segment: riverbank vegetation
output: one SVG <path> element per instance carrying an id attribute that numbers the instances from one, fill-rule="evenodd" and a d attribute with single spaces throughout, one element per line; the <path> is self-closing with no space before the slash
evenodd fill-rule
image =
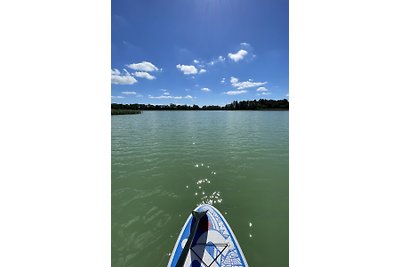
<path id="1" fill-rule="evenodd" d="M 112 106 L 111 111 L 111 115 L 122 115 L 135 114 L 139 114 L 143 111 L 133 109 L 125 108 L 113 108 Z"/>
<path id="2" fill-rule="evenodd" d="M 178 105 L 174 104 L 164 105 L 140 104 L 122 104 L 112 103 L 111 106 L 112 111 L 112 115 L 129 114 L 136 114 L 141 113 L 142 110 L 289 110 L 289 103 L 287 99 L 280 100 L 262 99 L 257 100 L 235 101 L 231 103 L 224 106 L 211 105 L 207 106 L 206 105 L 201 107 L 197 105 Z"/>

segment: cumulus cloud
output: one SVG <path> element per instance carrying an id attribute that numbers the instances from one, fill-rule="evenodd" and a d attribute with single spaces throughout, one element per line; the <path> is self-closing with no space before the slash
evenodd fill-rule
<path id="1" fill-rule="evenodd" d="M 234 61 L 236 62 L 241 60 L 249 53 L 245 50 L 242 49 L 237 52 L 235 53 L 229 53 L 228 56 L 230 58 Z"/>
<path id="2" fill-rule="evenodd" d="M 135 70 L 140 71 L 151 72 L 160 70 L 155 66 L 155 65 L 150 62 L 146 61 L 142 61 L 141 63 L 133 63 L 126 66 L 128 67 Z"/>
<path id="3" fill-rule="evenodd" d="M 208 88 L 201 88 L 200 90 L 204 92 L 209 92 L 212 90 Z"/>
<path id="4" fill-rule="evenodd" d="M 125 73 L 123 76 L 120 71 L 117 69 L 111 69 L 111 80 L 112 84 L 125 85 L 129 85 L 133 84 L 137 82 L 137 80 L 132 76 L 124 69 Z"/>
<path id="5" fill-rule="evenodd" d="M 199 72 L 201 75 L 201 73 L 205 73 L 207 71 L 205 69 L 201 69 Z"/>
<path id="6" fill-rule="evenodd" d="M 239 90 L 247 88 L 250 88 L 260 86 L 265 84 L 268 82 L 253 82 L 250 78 L 248 81 L 240 82 L 239 82 L 238 78 L 234 77 L 231 77 L 230 81 L 232 86 Z"/>
<path id="7" fill-rule="evenodd" d="M 146 72 L 138 71 L 140 72 L 137 72 L 133 73 L 133 75 L 140 78 L 144 78 L 149 80 L 153 80 L 157 78 L 156 77 Z"/>
<path id="8" fill-rule="evenodd" d="M 136 95 L 136 92 L 134 91 L 125 91 L 127 92 L 122 92 L 122 94 L 129 95 Z"/>
<path id="9" fill-rule="evenodd" d="M 148 95 L 149 98 L 154 99 L 192 99 L 194 98 L 190 95 L 182 96 L 176 96 L 166 95 L 156 96 Z"/>
<path id="10" fill-rule="evenodd" d="M 196 64 L 200 63 L 198 62 L 200 61 L 195 59 L 192 61 Z"/>
<path id="11" fill-rule="evenodd" d="M 233 90 L 235 91 L 230 91 L 224 92 L 224 94 L 231 95 L 235 95 L 242 94 L 247 92 L 247 90 Z"/>
<path id="12" fill-rule="evenodd" d="M 195 66 L 191 65 L 183 65 L 179 64 L 175 66 L 182 71 L 185 75 L 197 74 L 198 72 L 197 68 Z"/>
<path id="13" fill-rule="evenodd" d="M 260 87 L 256 89 L 256 91 L 261 92 L 267 92 L 268 90 L 268 89 L 264 87 Z"/>

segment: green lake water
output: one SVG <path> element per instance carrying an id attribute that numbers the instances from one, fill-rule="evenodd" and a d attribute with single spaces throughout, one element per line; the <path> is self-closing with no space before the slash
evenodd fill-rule
<path id="1" fill-rule="evenodd" d="M 191 211 L 200 203 L 212 203 L 224 215 L 235 234 L 250 266 L 265 266 L 276 267 L 289 265 L 288 213 L 289 179 L 289 111 L 146 111 L 138 115 L 128 115 L 112 116 L 112 266 L 166 266 L 171 252 L 181 229 Z"/>

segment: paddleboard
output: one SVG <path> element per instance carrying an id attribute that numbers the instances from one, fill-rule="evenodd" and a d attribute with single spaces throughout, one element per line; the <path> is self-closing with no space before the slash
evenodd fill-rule
<path id="1" fill-rule="evenodd" d="M 181 231 L 178 238 L 169 260 L 168 267 L 231 267 L 248 266 L 243 253 L 233 232 L 225 219 L 219 211 L 212 205 L 204 204 L 197 207 L 188 218 Z"/>

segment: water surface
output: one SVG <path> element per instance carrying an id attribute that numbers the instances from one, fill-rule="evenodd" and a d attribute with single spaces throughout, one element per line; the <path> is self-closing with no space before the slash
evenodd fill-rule
<path id="1" fill-rule="evenodd" d="M 220 210 L 227 220 L 235 234 L 250 266 L 288 266 L 288 111 L 146 111 L 139 115 L 112 116 L 112 266 L 166 266 L 171 252 L 181 229 L 191 210 L 201 203 L 211 203 Z"/>

